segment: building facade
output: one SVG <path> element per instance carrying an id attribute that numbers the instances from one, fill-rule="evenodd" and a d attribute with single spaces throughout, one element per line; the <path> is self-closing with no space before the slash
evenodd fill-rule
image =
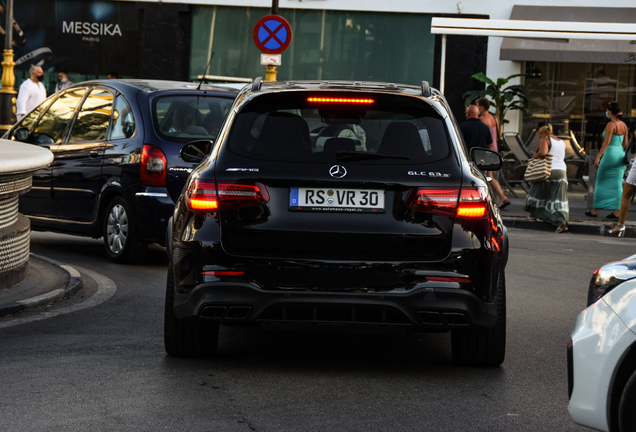
<path id="1" fill-rule="evenodd" d="M 268 0 L 158 0 L 136 1 L 24 0 L 16 3 L 15 19 L 22 27 L 27 42 L 16 48 L 18 58 L 27 58 L 18 66 L 17 83 L 24 77 L 24 70 L 32 62 L 42 62 L 52 89 L 58 69 L 67 69 L 74 80 L 104 76 L 113 69 L 123 77 L 193 80 L 204 73 L 213 53 L 207 74 L 251 78 L 264 75 L 259 52 L 253 41 L 253 29 L 258 19 L 269 13 L 272 3 Z M 610 7 L 604 7 L 599 0 L 561 0 L 557 8 L 550 0 L 467 0 L 456 2 L 409 0 L 390 2 L 374 0 L 279 0 L 279 13 L 291 24 L 293 35 L 291 45 L 282 55 L 282 64 L 278 68 L 278 79 L 362 80 L 395 82 L 419 85 L 424 79 L 437 88 L 440 82 L 441 36 L 431 34 L 432 17 L 452 17 L 506 20 L 511 19 L 555 21 L 555 28 L 561 21 L 608 22 L 608 33 L 613 22 L 636 23 L 636 4 L 631 0 L 615 0 Z M 519 74 L 526 75 L 513 81 L 527 86 L 531 104 L 526 116 L 511 111 L 506 131 L 520 132 L 523 140 L 544 123 L 552 123 L 559 133 L 573 133 L 585 148 L 596 148 L 604 123 L 604 106 L 611 100 L 618 100 L 629 125 L 636 116 L 636 45 L 627 41 L 599 44 L 594 41 L 550 42 L 480 36 L 448 36 L 445 66 L 445 94 L 459 120 L 463 120 L 464 92 L 484 87 L 470 76 L 480 71 L 493 79 Z"/>

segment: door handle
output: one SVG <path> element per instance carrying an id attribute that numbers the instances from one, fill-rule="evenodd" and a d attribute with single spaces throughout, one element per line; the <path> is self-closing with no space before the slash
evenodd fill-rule
<path id="1" fill-rule="evenodd" d="M 97 158 L 98 154 L 98 152 L 96 151 L 92 151 L 89 153 L 89 157 L 93 159 Z"/>

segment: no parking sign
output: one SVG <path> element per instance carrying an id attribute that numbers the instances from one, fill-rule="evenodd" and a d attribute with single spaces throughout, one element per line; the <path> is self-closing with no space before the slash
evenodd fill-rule
<path id="1" fill-rule="evenodd" d="M 292 37 L 292 32 L 290 24 L 282 17 L 278 15 L 267 15 L 258 20 L 253 31 L 253 39 L 258 49 L 264 53 L 269 54 L 278 54 L 283 52 L 290 44 Z"/>

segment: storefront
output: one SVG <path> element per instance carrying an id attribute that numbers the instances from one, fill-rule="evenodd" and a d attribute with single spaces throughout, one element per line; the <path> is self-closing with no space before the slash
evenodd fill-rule
<path id="1" fill-rule="evenodd" d="M 188 79 L 191 18 L 189 5 L 152 2 L 61 0 L 25 0 L 14 2 L 14 20 L 20 29 L 20 33 L 14 31 L 14 54 L 16 82 L 16 88 L 27 78 L 30 65 L 35 64 L 42 66 L 45 72 L 45 85 L 50 95 L 57 82 L 57 71 L 64 69 L 70 73 L 70 79 L 75 82 L 106 77 L 108 73 L 115 71 L 121 77 L 168 79 Z M 4 43 L 3 30 L 0 40 Z M 5 15 L 0 15 L 3 24 Z"/>
<path id="2" fill-rule="evenodd" d="M 633 129 L 636 125 L 636 41 L 602 40 L 584 40 L 554 41 L 504 38 L 500 53 L 500 59 L 522 62 L 525 75 L 525 83 L 530 101 L 530 108 L 520 131 L 523 139 L 527 139 L 532 131 L 548 123 L 553 125 L 557 133 L 568 133 L 572 131 L 579 142 L 587 150 L 600 147 L 603 131 L 607 123 L 605 112 L 608 102 L 617 101 L 622 109 L 624 121 Z M 598 8 L 514 6 L 510 16 L 510 20 L 562 21 L 613 23 L 636 23 L 636 8 Z M 612 26 L 608 25 L 607 33 L 612 33 Z"/>
<path id="3" fill-rule="evenodd" d="M 430 32 L 432 13 L 394 13 L 336 10 L 286 9 L 278 11 L 290 24 L 293 31 L 293 40 L 290 46 L 282 55 L 282 65 L 278 67 L 278 80 L 344 80 L 389 82 L 421 85 L 425 80 L 434 86 L 438 85 L 440 62 L 439 38 Z M 190 79 L 194 80 L 203 73 L 213 52 L 214 56 L 207 73 L 211 75 L 252 78 L 264 75 L 265 67 L 260 64 L 260 54 L 253 41 L 252 31 L 258 19 L 271 12 L 265 8 L 220 6 L 192 6 L 192 34 L 190 64 Z M 457 36 L 449 41 L 454 57 L 448 59 L 447 97 L 455 115 L 463 121 L 463 94 L 480 86 L 470 75 L 485 70 L 488 38 Z M 487 18 L 482 15 L 465 15 L 465 17 Z"/>

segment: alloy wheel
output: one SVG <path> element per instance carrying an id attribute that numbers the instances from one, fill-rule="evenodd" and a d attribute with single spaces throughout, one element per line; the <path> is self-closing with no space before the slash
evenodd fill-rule
<path id="1" fill-rule="evenodd" d="M 113 253 L 117 254 L 121 253 L 125 246 L 128 233 L 128 217 L 125 208 L 120 204 L 116 204 L 111 209 L 108 215 L 106 228 L 107 242 L 109 248 Z"/>

